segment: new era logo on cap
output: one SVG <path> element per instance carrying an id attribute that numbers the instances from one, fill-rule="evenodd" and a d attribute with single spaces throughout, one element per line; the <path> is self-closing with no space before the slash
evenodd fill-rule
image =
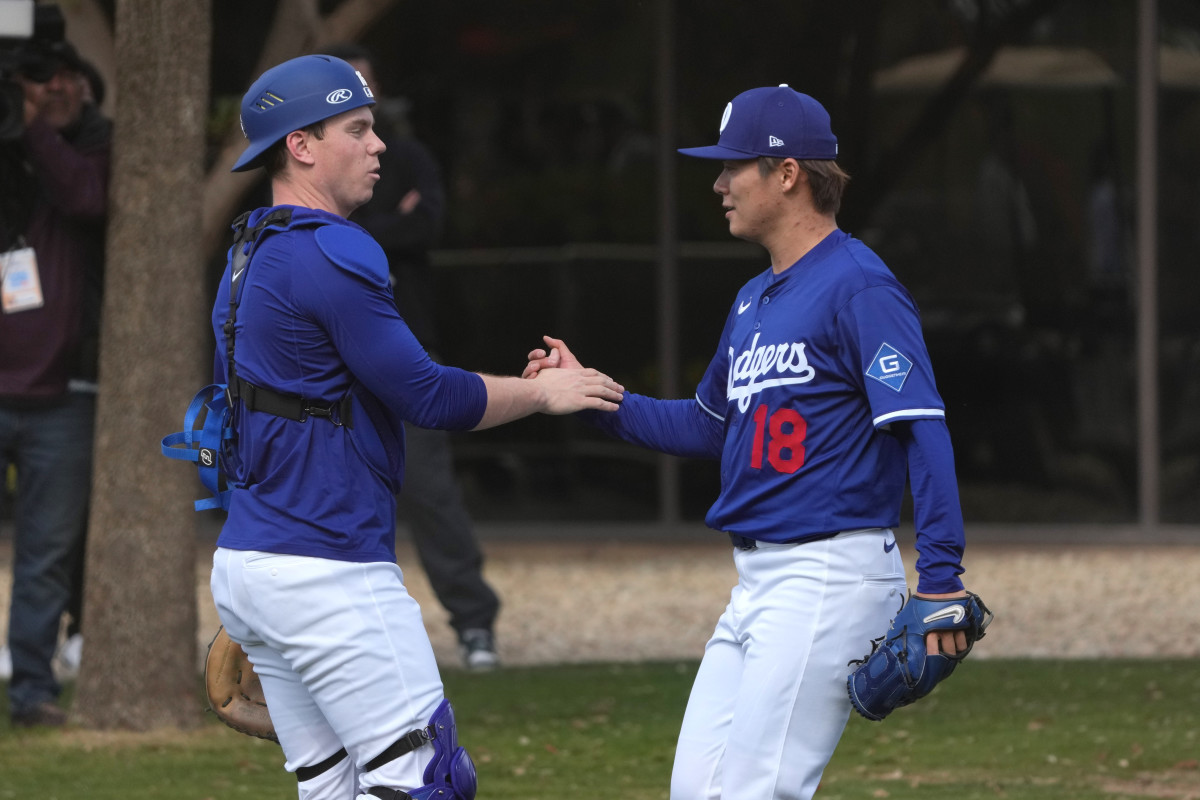
<path id="1" fill-rule="evenodd" d="M 806 160 L 832 160 L 837 158 L 837 140 L 831 131 L 829 115 L 820 102 L 783 84 L 779 86 L 752 89 L 740 94 L 727 104 L 722 117 L 718 144 L 713 146 L 679 149 L 680 153 L 694 157 L 725 160 L 736 160 L 765 156 Z"/>

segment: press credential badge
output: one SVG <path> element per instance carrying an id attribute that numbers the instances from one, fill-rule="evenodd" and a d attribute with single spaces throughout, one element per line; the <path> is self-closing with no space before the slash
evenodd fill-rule
<path id="1" fill-rule="evenodd" d="M 13 313 L 42 307 L 44 302 L 34 249 L 31 246 L 0 253 L 0 273 L 3 277 L 2 286 L 2 304 L 4 313 Z"/>

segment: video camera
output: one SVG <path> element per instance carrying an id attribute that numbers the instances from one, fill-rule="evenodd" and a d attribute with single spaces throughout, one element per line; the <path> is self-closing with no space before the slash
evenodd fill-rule
<path id="1" fill-rule="evenodd" d="M 78 58 L 70 44 L 65 41 L 65 20 L 58 4 L 39 4 L 32 0 L 0 0 L 0 142 L 14 141 L 20 137 L 24 128 L 24 90 L 15 77 L 20 76 L 39 82 L 50 81 L 62 63 L 77 67 Z"/>

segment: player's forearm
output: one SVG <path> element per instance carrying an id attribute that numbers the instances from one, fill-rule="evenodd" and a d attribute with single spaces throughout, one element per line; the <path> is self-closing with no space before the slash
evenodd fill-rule
<path id="1" fill-rule="evenodd" d="M 704 411 L 696 400 L 662 400 L 628 392 L 619 411 L 614 414 L 585 412 L 580 416 L 586 421 L 614 437 L 652 450 L 682 457 L 719 459 L 721 455 L 723 442 L 723 424 Z"/>
<path id="2" fill-rule="evenodd" d="M 924 419 L 895 424 L 896 434 L 906 451 L 913 499 L 916 534 L 918 585 L 917 591 L 924 594 L 953 593 L 964 588 L 959 576 L 963 571 L 961 563 L 964 546 L 963 521 L 954 467 L 953 452 L 947 426 L 943 420 Z"/>
<path id="3" fill-rule="evenodd" d="M 594 409 L 609 412 L 618 410 L 625 388 L 607 376 L 593 369 L 544 369 L 531 379 L 480 375 L 487 395 L 485 409 L 476 430 L 498 425 L 535 413 L 557 415 L 570 414 L 585 409 Z"/>
<path id="4" fill-rule="evenodd" d="M 487 394 L 487 402 L 482 417 L 473 430 L 482 430 L 510 422 L 544 410 L 547 402 L 545 393 L 536 380 L 525 380 L 514 377 L 504 377 L 481 374 Z"/>

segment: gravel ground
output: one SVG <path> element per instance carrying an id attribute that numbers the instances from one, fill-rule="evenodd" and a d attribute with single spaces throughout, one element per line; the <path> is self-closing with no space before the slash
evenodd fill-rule
<path id="1" fill-rule="evenodd" d="M 718 537 L 700 533 L 692 540 L 665 543 L 617 541 L 485 541 L 485 574 L 504 602 L 496 632 L 503 663 L 513 665 L 575 662 L 698 659 L 736 580 L 729 547 Z M 1092 658 L 1097 657 L 1200 657 L 1200 545 L 1041 546 L 986 544 L 969 547 L 965 561 L 967 586 L 981 595 L 997 616 L 988 636 L 977 645 L 972 657 Z M 402 544 L 398 556 L 410 591 L 421 605 L 439 663 L 455 669 L 459 664 L 454 636 L 409 546 Z M 207 566 L 200 573 L 199 602 L 211 616 L 201 622 L 203 637 L 217 625 L 206 589 Z M 911 545 L 905 557 L 910 566 L 910 585 L 916 586 Z"/>
<path id="2" fill-rule="evenodd" d="M 693 535 L 654 540 L 627 536 L 603 539 L 572 535 L 560 539 L 482 536 L 487 557 L 485 573 L 504 603 L 496 630 L 502 662 L 511 665 L 575 662 L 697 659 L 736 579 L 728 546 L 717 536 L 699 527 Z M 976 646 L 973 658 L 1199 657 L 1200 649 L 1200 537 L 1192 544 L 1049 545 L 990 541 L 969 546 L 965 561 L 967 585 L 983 597 L 997 616 L 989 635 Z M 459 667 L 456 641 L 411 549 L 402 539 L 398 556 L 410 591 L 421 605 L 435 653 L 445 668 Z M 199 543 L 196 576 L 200 620 L 196 637 L 203 651 L 218 625 L 207 586 L 212 541 Z M 0 540 L 0 631 L 6 630 L 11 570 L 10 541 Z M 912 546 L 902 539 L 911 570 Z"/>

